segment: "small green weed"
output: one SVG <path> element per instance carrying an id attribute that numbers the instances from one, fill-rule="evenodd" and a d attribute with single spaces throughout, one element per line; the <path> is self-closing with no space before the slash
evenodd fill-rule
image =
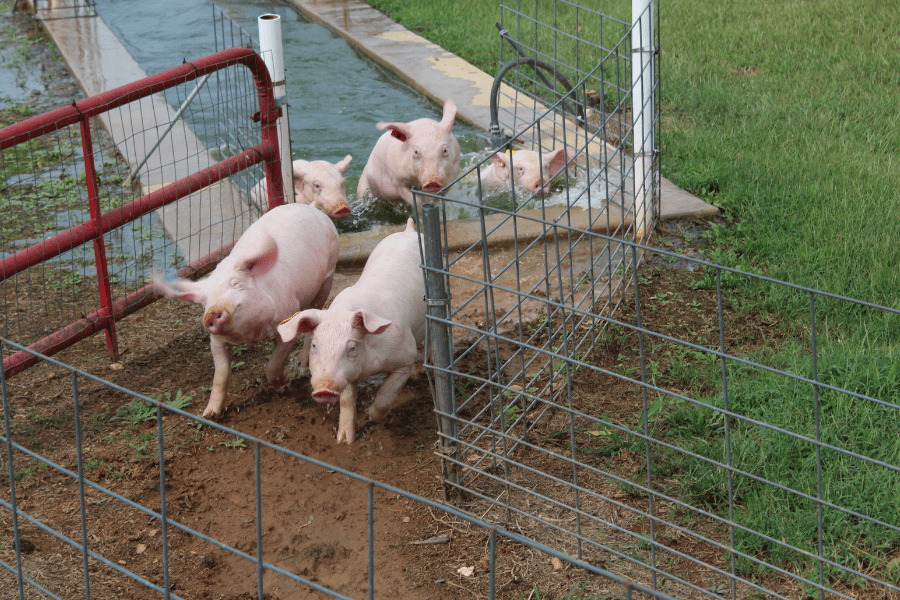
<path id="1" fill-rule="evenodd" d="M 150 421 L 156 418 L 157 409 L 155 405 L 147 403 L 134 397 L 130 402 L 120 407 L 117 411 L 117 416 L 111 417 L 110 421 L 117 420 L 124 421 L 132 425 L 142 422 Z M 151 398 L 172 407 L 181 409 L 190 405 L 192 401 L 192 395 L 183 395 L 181 391 L 177 391 L 174 398 L 170 392 L 164 393 L 165 402 L 160 395 L 152 395 Z"/>
<path id="2" fill-rule="evenodd" d="M 234 449 L 239 448 L 246 448 L 246 444 L 244 439 L 237 436 L 233 436 L 225 441 L 219 442 L 219 445 L 226 446 L 224 447 Z"/>

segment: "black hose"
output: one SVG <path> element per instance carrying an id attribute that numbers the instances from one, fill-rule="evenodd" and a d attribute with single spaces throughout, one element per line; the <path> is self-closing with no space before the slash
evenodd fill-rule
<path id="1" fill-rule="evenodd" d="M 523 64 L 531 65 L 550 90 L 555 92 L 555 88 L 537 68 L 543 69 L 551 73 L 558 82 L 563 85 L 567 95 L 573 89 L 569 81 L 550 64 L 537 59 L 525 56 L 520 56 L 509 61 L 502 66 L 495 77 L 490 94 L 490 126 L 491 144 L 494 149 L 499 149 L 505 146 L 508 150 L 510 138 L 502 133 L 499 124 L 498 96 L 502 79 L 509 70 Z M 575 105 L 578 109 L 572 112 L 578 115 L 580 122 L 585 123 L 583 107 L 576 100 Z M 513 44 L 518 50 L 518 45 Z"/>

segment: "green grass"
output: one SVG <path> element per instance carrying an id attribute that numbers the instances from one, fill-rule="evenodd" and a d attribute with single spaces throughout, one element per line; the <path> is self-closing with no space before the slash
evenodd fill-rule
<path id="1" fill-rule="evenodd" d="M 893 4 L 870 0 L 790 0 L 775 2 L 661 0 L 662 172 L 674 183 L 719 207 L 728 224 L 710 230 L 710 261 L 775 278 L 892 307 L 900 307 L 900 253 L 895 250 L 900 212 L 900 13 Z M 821 381 L 900 404 L 900 319 L 883 312 L 825 298 L 815 299 Z M 459 0 L 451 6 L 404 0 L 369 0 L 371 5 L 493 75 L 499 67 L 500 43 L 494 24 L 501 16 L 496 0 Z M 773 314 L 793 335 L 765 349 L 764 364 L 811 377 L 809 334 L 810 302 L 808 294 L 726 273 L 721 277 L 729 308 L 740 313 Z M 820 390 L 822 440 L 889 464 L 900 465 L 897 410 Z M 731 421 L 733 464 L 751 473 L 817 496 L 815 446 L 757 426 Z M 729 372 L 729 397 L 736 412 L 806 436 L 814 435 L 812 388 L 778 376 L 732 365 Z M 819 535 L 814 504 L 745 477 L 734 477 L 737 522 L 814 553 Z M 823 498 L 890 523 L 898 523 L 900 480 L 894 472 L 822 450 Z M 826 508 L 824 534 L 827 558 L 892 578 L 900 577 L 900 567 L 886 559 L 900 540 L 883 529 Z M 671 401 L 652 420 L 654 431 L 676 445 L 722 462 L 725 419 L 717 411 Z M 722 470 L 672 454 L 665 457 L 685 499 L 720 512 L 727 511 L 726 476 Z M 684 349 L 659 376 L 677 380 L 679 388 L 715 407 L 722 407 L 718 360 Z M 738 549 L 816 578 L 813 561 L 754 535 L 737 533 Z M 582 2 L 616 17 L 630 21 L 630 1 Z M 555 18 L 556 28 L 571 33 L 578 28 L 572 13 L 563 8 Z M 604 446 L 633 443 L 612 430 L 597 432 Z M 715 290 L 714 271 L 696 286 Z M 560 43 L 559 57 L 572 61 L 572 49 Z M 754 573 L 759 568 L 743 560 L 741 570 Z M 826 568 L 826 578 L 847 578 Z"/>
<path id="2" fill-rule="evenodd" d="M 129 403 L 123 405 L 117 409 L 117 416 L 111 417 L 111 421 L 118 420 L 123 421 L 132 425 L 156 419 L 157 413 L 157 407 L 134 397 Z M 157 395 L 150 396 L 155 400 L 169 406 L 181 409 L 185 408 L 191 404 L 192 400 L 192 395 L 184 395 L 179 389 L 173 397 L 172 392 L 166 392 L 163 396 Z"/>
<path id="3" fill-rule="evenodd" d="M 818 456 L 815 444 L 741 420 L 729 420 L 733 467 L 739 470 L 816 498 L 818 493 L 817 468 L 822 467 L 822 500 L 894 524 L 900 509 L 900 473 L 823 448 Z M 900 427 L 900 413 L 895 408 L 819 388 L 819 438 L 823 442 L 887 464 L 900 465 L 900 448 L 896 434 Z M 730 411 L 807 438 L 817 439 L 813 386 L 771 373 L 761 373 L 739 364 L 729 369 Z M 818 516 L 815 502 L 736 473 L 731 480 L 736 523 L 816 555 L 818 539 Z M 819 355 L 819 381 L 900 405 L 900 362 L 892 348 L 877 352 L 841 351 Z M 827 507 L 823 511 L 823 545 L 825 557 L 845 566 L 864 560 L 868 567 L 883 568 L 900 541 L 894 532 Z M 671 401 L 655 435 L 718 463 L 726 463 L 724 451 L 725 417 L 719 412 L 680 401 Z M 678 475 L 679 486 L 675 494 L 724 516 L 728 511 L 728 476 L 725 470 L 674 451 L 659 457 L 657 477 Z M 736 546 L 739 551 L 817 578 L 817 563 L 803 555 L 750 533 L 737 530 Z M 812 378 L 812 365 L 807 350 L 797 343 L 783 349 L 780 358 L 789 361 L 781 368 Z M 716 393 L 698 399 L 714 408 L 723 408 L 722 394 Z M 761 574 L 767 571 L 744 558 L 739 565 L 744 572 Z M 836 569 L 826 568 L 826 578 L 853 581 Z"/>

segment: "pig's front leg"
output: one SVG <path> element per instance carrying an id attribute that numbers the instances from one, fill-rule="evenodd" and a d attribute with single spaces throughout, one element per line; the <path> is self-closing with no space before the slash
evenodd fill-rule
<path id="1" fill-rule="evenodd" d="M 356 384 L 350 383 L 344 389 L 341 394 L 339 402 L 340 409 L 339 416 L 339 423 L 337 437 L 337 443 L 353 444 L 356 433 L 356 411 L 357 389 Z"/>
<path id="2" fill-rule="evenodd" d="M 215 371 L 211 390 L 210 399 L 202 414 L 203 418 L 221 414 L 232 372 L 231 362 L 233 346 L 214 334 L 211 338 L 211 350 L 213 355 Z"/>
<path id="3" fill-rule="evenodd" d="M 369 408 L 367 412 L 369 419 L 376 421 L 382 421 L 393 404 L 400 390 L 409 378 L 412 369 L 412 365 L 395 370 L 389 373 L 380 387 L 373 403 Z"/>
<path id="4" fill-rule="evenodd" d="M 275 341 L 275 346 L 266 367 L 266 372 L 267 380 L 274 386 L 282 386 L 288 383 L 288 379 L 285 372 L 285 366 L 289 355 L 293 346 L 293 342 L 283 343 L 280 338 L 276 336 Z"/>

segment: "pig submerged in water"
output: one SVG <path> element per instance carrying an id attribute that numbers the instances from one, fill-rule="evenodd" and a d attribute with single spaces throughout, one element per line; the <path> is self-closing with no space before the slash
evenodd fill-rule
<path id="1" fill-rule="evenodd" d="M 345 190 L 343 177 L 352 159 L 352 155 L 346 155 L 344 159 L 334 164 L 322 160 L 308 161 L 299 159 L 292 162 L 292 167 L 295 198 L 295 202 L 314 206 L 328 214 L 334 219 L 341 219 L 352 216 Z M 252 198 L 259 204 L 267 204 L 268 200 L 265 179 L 263 179 L 251 191 Z"/>
<path id="2" fill-rule="evenodd" d="M 405 231 L 388 236 L 378 244 L 371 254 L 357 283 L 343 290 L 336 296 L 327 310 L 306 309 L 278 327 L 282 342 L 289 343 L 299 334 L 311 332 L 309 364 L 313 397 L 317 402 L 340 403 L 337 442 L 350 444 L 355 440 L 357 381 L 382 373 L 387 374 L 368 413 L 370 419 L 381 422 L 412 372 L 425 338 L 425 289 L 420 263 L 420 236 L 416 233 L 413 220 L 409 219 Z"/>
<path id="3" fill-rule="evenodd" d="M 379 139 L 372 151 L 359 181 L 357 197 L 362 199 L 367 191 L 374 197 L 392 201 L 402 201 L 414 207 L 412 188 L 434 194 L 440 192 L 459 175 L 461 154 L 458 142 L 452 131 L 457 108 L 454 102 L 448 99 L 444 104 L 442 121 L 438 122 L 425 118 L 405 123 L 378 123 L 377 128 L 387 131 Z"/>
<path id="4" fill-rule="evenodd" d="M 565 148 L 543 153 L 527 150 L 513 151 L 512 159 L 507 153 L 498 153 L 491 155 L 491 164 L 482 171 L 481 177 L 482 185 L 489 190 L 510 186 L 511 168 L 516 187 L 523 190 L 529 194 L 535 194 L 543 187 L 545 194 L 549 192 L 550 183 L 564 168 L 569 160 Z"/>
<path id="5" fill-rule="evenodd" d="M 232 347 L 236 345 L 274 337 L 275 346 L 266 367 L 267 380 L 275 386 L 286 384 L 285 365 L 293 345 L 278 338 L 277 325 L 293 314 L 310 306 L 322 308 L 330 292 L 338 254 L 338 238 L 334 223 L 322 212 L 305 204 L 290 204 L 272 208 L 245 231 L 229 254 L 210 275 L 199 281 L 180 279 L 170 284 L 154 278 L 154 288 L 158 295 L 188 300 L 204 307 L 203 323 L 210 334 L 215 370 L 209 403 L 203 412 L 203 417 L 221 414 L 231 374 Z M 307 344 L 301 356 L 301 368 L 307 368 L 309 349 Z"/>

